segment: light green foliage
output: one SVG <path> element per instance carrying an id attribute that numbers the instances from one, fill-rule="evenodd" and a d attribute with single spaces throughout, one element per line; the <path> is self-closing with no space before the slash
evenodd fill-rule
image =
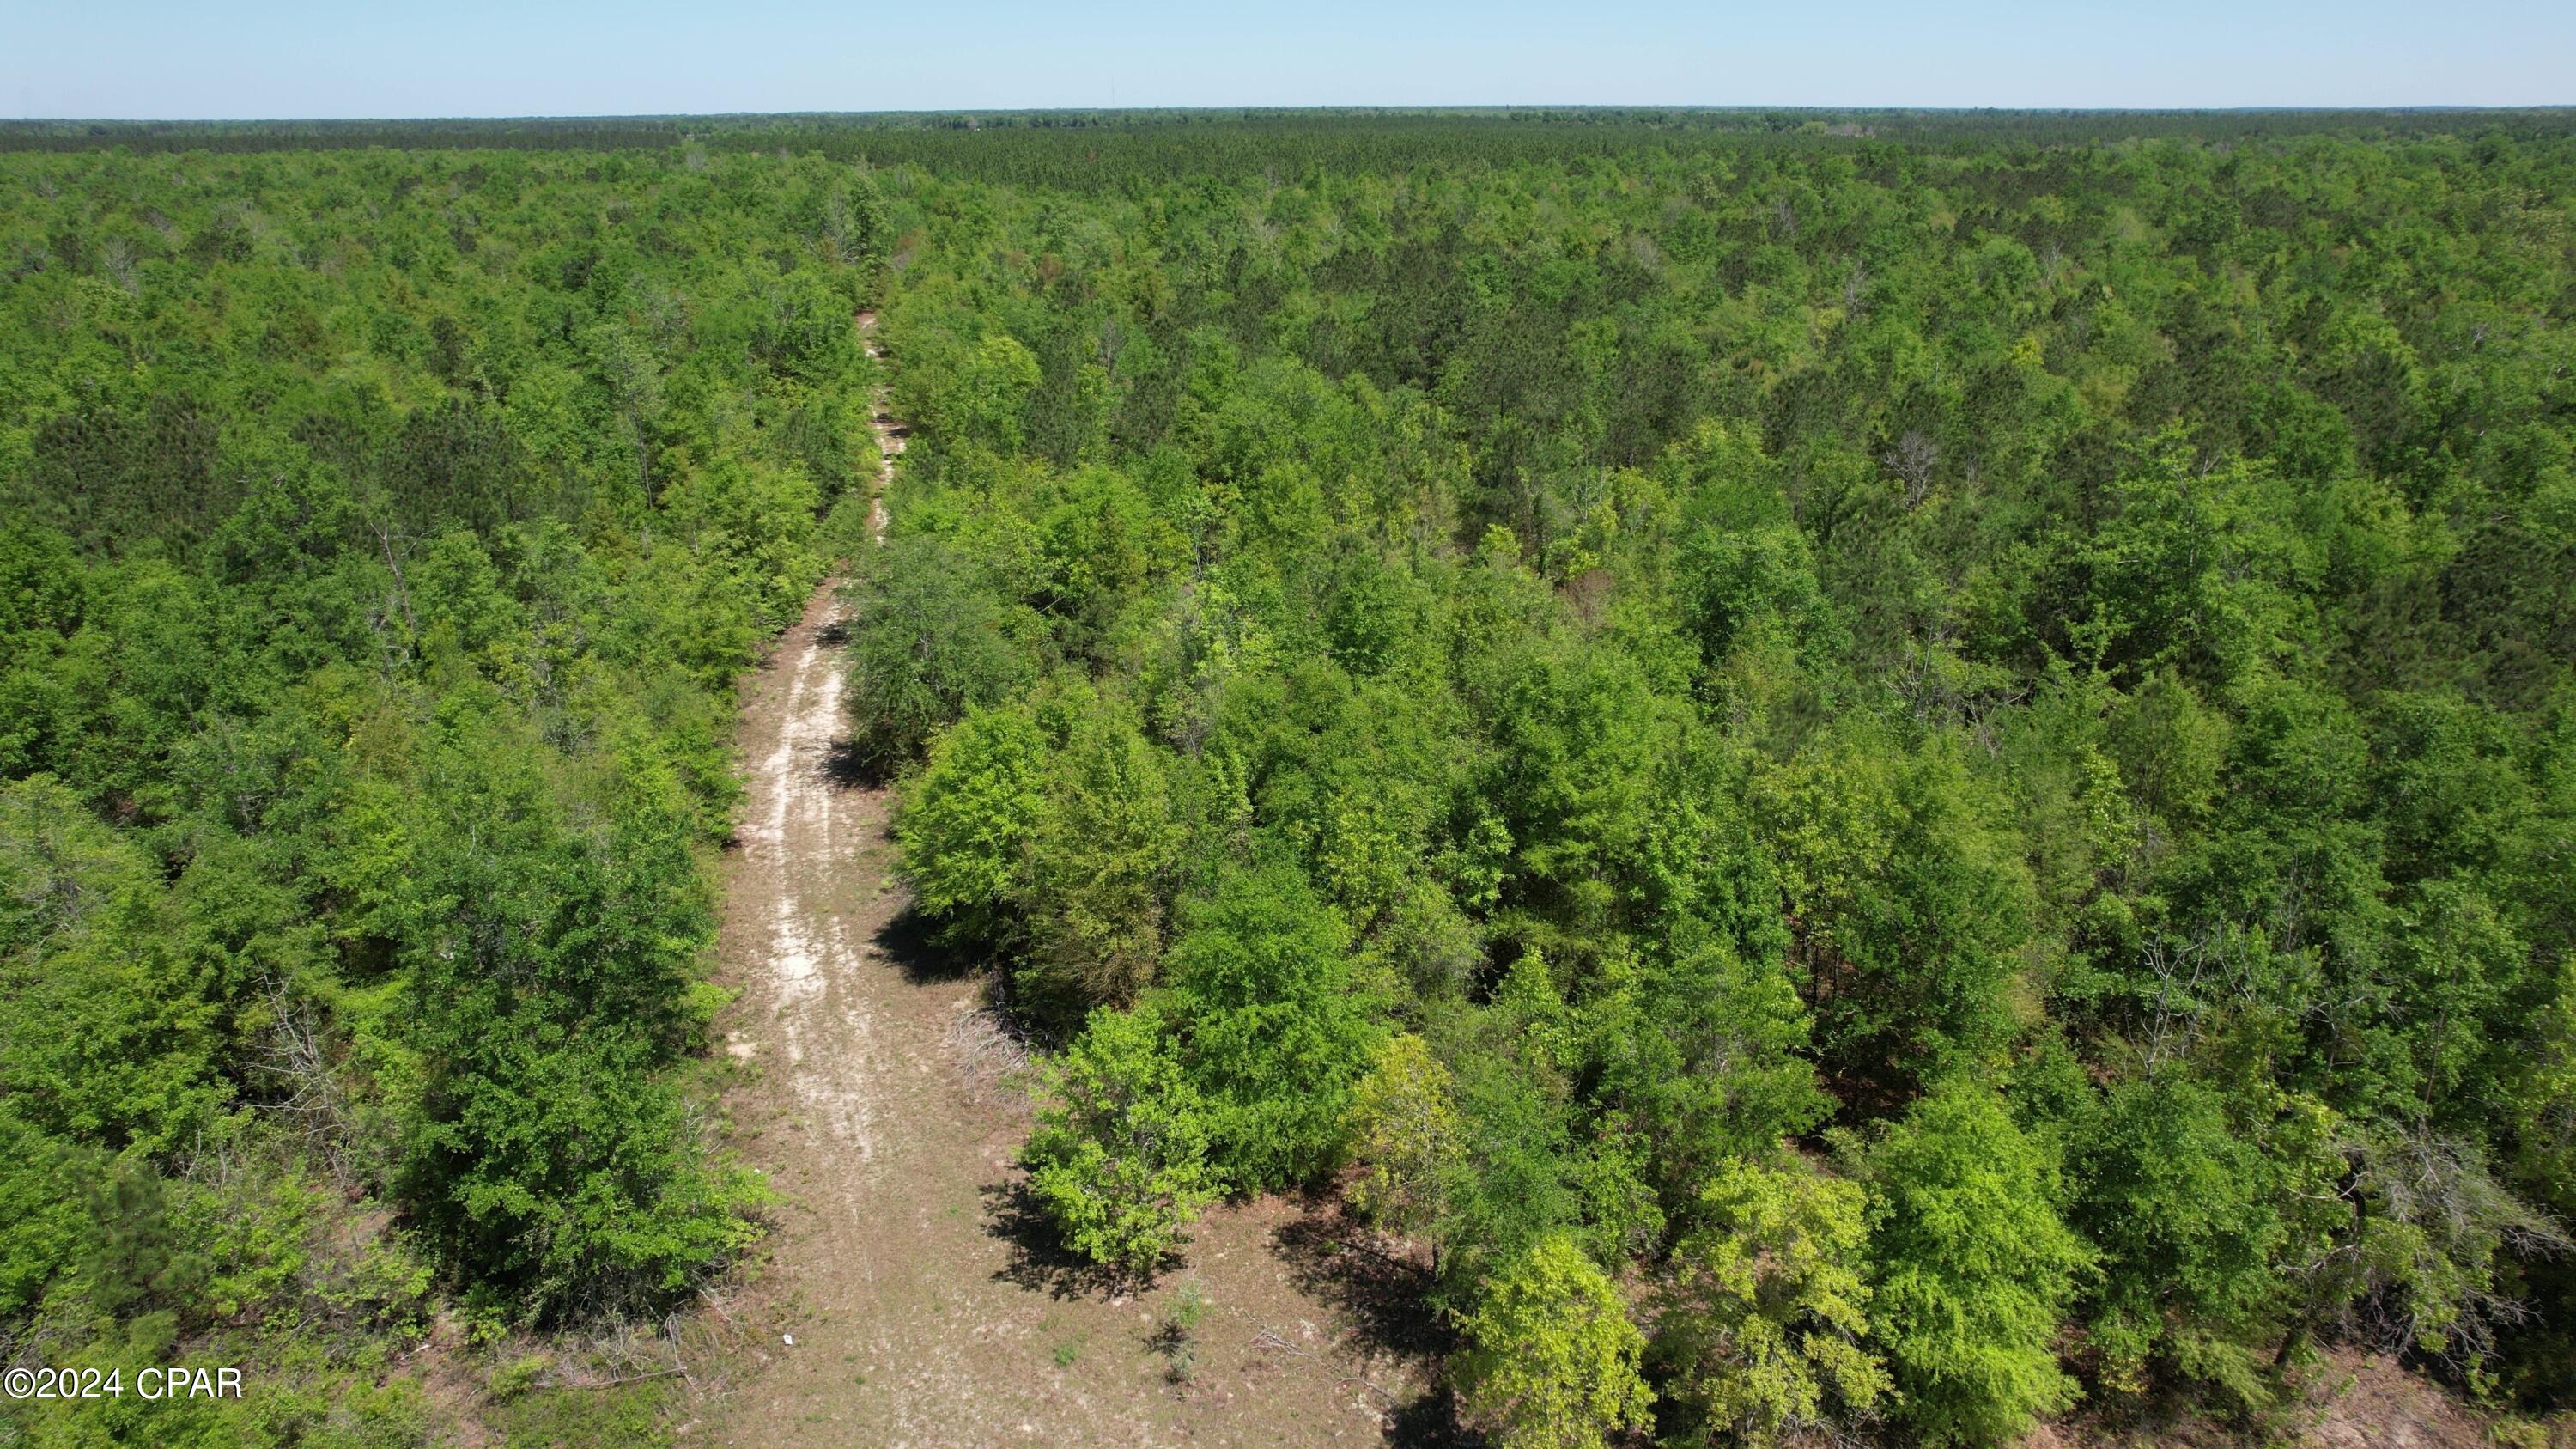
<path id="1" fill-rule="evenodd" d="M 1387 1038 L 1365 1075 L 1355 1084 L 1347 1118 L 1350 1152 L 1364 1174 L 1351 1190 L 1352 1203 L 1371 1219 L 1399 1234 L 1420 1233 L 1441 1219 L 1452 1182 L 1462 1167 L 1464 1126 L 1455 1103 L 1453 1077 L 1420 1036 L 1407 1033 Z"/>
<path id="2" fill-rule="evenodd" d="M 1093 1011 L 1084 1031 L 1047 1070 L 1048 1101 L 1022 1154 L 1031 1195 L 1074 1249 L 1101 1263 L 1148 1275 L 1185 1240 L 1186 1226 L 1219 1194 L 1218 1177 L 1207 1161 L 1206 1107 L 1182 1071 L 1173 1043 L 1150 1011 Z"/>
<path id="3" fill-rule="evenodd" d="M 1777 1167 L 1740 1159 L 1722 1165 L 1701 1193 L 1700 1226 L 1675 1244 L 1663 1305 L 1656 1322 L 1655 1359 L 1669 1371 L 1664 1427 L 1760 1445 L 1776 1444 L 1798 1430 L 1869 1413 L 1888 1392 L 1891 1382 L 1880 1357 L 1868 1350 L 1865 1196 L 1858 1184 L 1821 1175 L 1795 1160 Z"/>
<path id="4" fill-rule="evenodd" d="M 2284 653 L 2305 643 L 2312 625 L 2308 604 L 2295 592 L 2304 541 L 2285 528 L 2293 495 L 2259 470 L 2239 466 L 2220 470 L 2193 469 L 2188 440 L 2177 431 L 2142 443 L 2143 457 L 2108 490 L 2111 515 L 2095 533 L 2081 557 L 2094 614 L 2069 626 L 2078 647 L 2115 672 L 2175 666 L 2219 689 L 2277 662 Z"/>
<path id="5" fill-rule="evenodd" d="M 2548 1194 L 2548 1207 L 2576 1219 L 2576 961 L 2563 968 L 2553 1001 L 2541 1015 L 2535 1034 L 2535 1052 L 2519 1067 L 2514 1098 L 2519 1142 L 2525 1157 L 2521 1175 Z"/>
<path id="6" fill-rule="evenodd" d="M 1991 1087 L 1955 1078 L 1919 1101 L 1855 1161 L 1870 1192 L 1871 1252 L 1876 1261 L 1874 1320 L 1899 1393 L 1897 1414 L 1930 1443 L 1999 1444 L 2021 1434 L 2034 1419 L 2072 1403 L 2078 1386 L 2057 1364 L 2051 1341 L 2096 1253 L 2062 1223 L 2054 1207 L 2055 1170 L 2040 1147 L 2018 1128 Z"/>
<path id="7" fill-rule="evenodd" d="M 1801 936 L 1793 950 L 1817 1014 L 1820 1049 L 1843 1070 L 1876 1077 L 1935 1072 L 1944 1062 L 1977 1058 L 2010 1030 L 2004 997 L 2032 910 L 2027 875 L 1994 821 L 1995 806 L 1968 774 L 1955 741 L 1937 739 L 1920 754 L 1847 736 L 1758 782 L 1761 815 L 1779 856 L 1783 895 Z"/>
<path id="8" fill-rule="evenodd" d="M 1199 1281 L 1191 1278 L 1178 1286 L 1155 1334 L 1148 1343 L 1166 1356 L 1166 1379 L 1176 1384 L 1188 1382 L 1195 1371 L 1197 1343 L 1194 1335 L 1213 1307 L 1212 1301 Z"/>
<path id="9" fill-rule="evenodd" d="M 2210 808 L 2224 768 L 2229 727 L 2224 717 L 2208 709 L 2188 684 L 2170 672 L 2159 672 L 2144 681 L 2121 702 L 2110 723 L 2109 738 L 2121 779 L 2141 803 L 2176 825 L 2198 822 Z"/>
<path id="10" fill-rule="evenodd" d="M 1458 1101 L 1465 1128 L 1465 1170 L 1448 1195 L 1446 1219 L 1436 1226 L 1445 1248 L 1442 1291 L 1453 1303 L 1470 1294 L 1479 1278 L 1526 1251 L 1545 1236 L 1579 1226 L 1583 1204 L 1573 1181 L 1578 1145 L 1563 1082 L 1527 1059 L 1478 1041 L 1458 1056 Z M 1510 1025 L 1489 1020 L 1475 1023 L 1505 1036 Z"/>
<path id="11" fill-rule="evenodd" d="M 1458 1320 L 1464 1346 L 1455 1365 L 1462 1416 L 1506 1449 L 1602 1449 L 1614 1435 L 1648 1428 L 1651 1396 L 1638 1368 L 1644 1337 L 1628 1319 L 1617 1288 L 1568 1238 L 1551 1235 L 1483 1284 L 1477 1305 Z"/>
<path id="12" fill-rule="evenodd" d="M 687 474 L 669 488 L 664 504 L 673 526 L 684 531 L 704 570 L 702 587 L 736 591 L 750 603 L 750 622 L 766 633 L 796 622 L 825 564 L 815 548 L 816 516 L 823 500 L 800 460 L 780 463 L 729 449 Z"/>
<path id="13" fill-rule="evenodd" d="M 984 339 L 958 374 L 956 394 L 948 417 L 940 420 L 965 437 L 1006 453 L 1019 447 L 1023 429 L 1022 409 L 1042 377 L 1036 360 L 1020 341 L 998 332 Z"/>
<path id="14" fill-rule="evenodd" d="M 1116 643 L 1123 616 L 1154 579 L 1171 566 L 1185 549 L 1185 541 L 1126 474 L 1096 466 L 1083 469 L 1060 484 L 1061 498 L 1037 520 L 1037 557 L 1033 561 L 1042 575 L 1035 601 L 1054 625 L 1061 650 L 1071 657 L 1098 657 Z"/>
<path id="15" fill-rule="evenodd" d="M 1786 972 L 1777 965 L 1753 965 L 1722 943 L 1701 947 L 1601 1003 L 1595 1016 L 1609 1084 L 1636 1112 L 1639 1128 L 1652 1142 L 1655 1179 L 1668 1215 L 1682 1221 L 1694 1216 L 1705 1175 L 1736 1156 L 1766 1151 L 1783 1136 L 1804 1131 L 1820 1120 L 1829 1107 L 1803 1049 L 1808 1043 L 1808 1016 Z"/>
<path id="16" fill-rule="evenodd" d="M 99 1155 L 63 1145 L 22 1120 L 13 1108 L 0 1108 L 0 1215 L 0 1292 L 0 1312 L 20 1315 L 42 1303 L 48 1287 L 77 1263 L 86 1239 L 98 1226 L 81 1194 L 65 1190 L 68 1184 L 85 1182 L 101 1170 Z"/>
<path id="17" fill-rule="evenodd" d="M 212 1071 L 219 1042 L 220 983 L 188 955 L 177 915 L 141 851 L 86 815 L 72 793 L 47 777 L 0 785 L 0 997 L 0 1091 L 12 1113 L 60 1138 L 116 1149 L 169 1150 L 203 1127 L 227 1094 Z"/>

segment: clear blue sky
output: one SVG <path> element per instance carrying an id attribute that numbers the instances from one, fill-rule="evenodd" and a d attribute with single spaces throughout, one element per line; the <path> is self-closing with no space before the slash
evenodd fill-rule
<path id="1" fill-rule="evenodd" d="M 1259 0 L 1182 3 L 793 3 L 789 0 L 391 4 L 370 0 L 231 4 L 221 0 L 0 0 L 0 115 L 90 118 L 309 118 L 1186 105 L 1577 103 L 1962 106 L 2513 105 L 2576 102 L 2576 0 L 2456 0 L 2447 4 L 2258 0 L 2118 6 L 2005 0 L 1698 3 L 1615 0 L 1560 5 Z"/>

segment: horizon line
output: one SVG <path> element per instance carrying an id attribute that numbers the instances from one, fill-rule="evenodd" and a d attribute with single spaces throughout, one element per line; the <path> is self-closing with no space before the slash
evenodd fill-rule
<path id="1" fill-rule="evenodd" d="M 2192 106 L 1955 105 L 1684 102 L 1497 101 L 1470 103 L 1270 104 L 1187 105 L 969 106 L 860 110 L 775 110 L 267 116 L 0 116 L 0 125 L 169 126 L 321 125 L 822 120 L 1006 116 L 1093 116 L 1299 114 L 1472 115 L 1504 111 L 1581 112 L 1677 112 L 1701 114 L 1937 115 L 2172 116 L 2217 115 L 2454 114 L 2576 111 L 2576 101 L 2518 103 L 2248 104 Z"/>

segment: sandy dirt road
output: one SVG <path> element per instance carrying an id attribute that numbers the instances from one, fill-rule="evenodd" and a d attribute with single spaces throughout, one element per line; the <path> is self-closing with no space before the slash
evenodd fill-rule
<path id="1" fill-rule="evenodd" d="M 711 1401 L 688 1437 L 745 1447 L 1380 1442 L 1403 1427 L 1420 1384 L 1374 1312 L 1395 1285 L 1371 1283 L 1323 1211 L 1271 1199 L 1220 1210 L 1202 1223 L 1186 1267 L 1140 1297 L 1106 1285 L 1057 1257 L 1014 1205 L 1012 1158 L 1028 1127 L 1026 1101 L 994 1080 L 1012 1050 L 981 1013 L 977 982 L 932 966 L 910 946 L 888 825 L 889 795 L 846 769 L 839 601 L 828 583 L 746 689 L 741 741 L 750 790 L 730 872 L 722 948 L 727 980 L 742 991 L 724 1020 L 727 1050 L 746 1062 L 750 1081 L 731 1104 L 744 1157 L 768 1171 L 781 1202 L 765 1265 L 727 1311 L 754 1345 L 733 1389 Z M 1155 1331 L 1180 1284 L 1195 1283 L 1211 1304 L 1185 1378 Z M 888 459 L 879 497 L 903 438 L 880 404 L 878 426 Z"/>

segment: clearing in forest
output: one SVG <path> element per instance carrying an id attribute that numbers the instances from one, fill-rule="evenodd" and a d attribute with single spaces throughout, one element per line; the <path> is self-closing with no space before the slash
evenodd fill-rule
<path id="1" fill-rule="evenodd" d="M 745 1156 L 769 1172 L 781 1200 L 768 1264 L 730 1315 L 751 1333 L 756 1361 L 692 1434 L 746 1446 L 1368 1442 L 1409 1432 L 1422 1387 L 1412 1360 L 1386 1346 L 1405 1332 L 1379 1305 L 1404 1303 L 1418 1285 L 1382 1281 L 1393 1269 L 1343 1245 L 1341 1221 L 1327 1209 L 1268 1199 L 1214 1211 L 1198 1225 L 1184 1266 L 1141 1295 L 1123 1293 L 1060 1257 L 1016 1205 L 1014 1155 L 1028 1128 L 1025 1097 L 1001 1080 L 1017 1051 L 980 1010 L 981 988 L 910 947 L 883 789 L 847 768 L 837 592 L 827 583 L 747 690 L 741 734 L 749 791 L 740 851 L 730 864 L 723 950 L 727 979 L 744 993 L 727 1016 L 727 1048 L 753 1069 L 733 1108 Z M 1166 1327 L 1185 1284 L 1204 1296 L 1207 1309 L 1183 1346 Z M 902 431 L 879 407 L 877 428 L 890 468 Z"/>

